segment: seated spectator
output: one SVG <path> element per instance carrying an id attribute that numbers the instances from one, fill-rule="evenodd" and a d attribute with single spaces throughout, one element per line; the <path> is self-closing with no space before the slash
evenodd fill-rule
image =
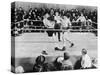
<path id="1" fill-rule="evenodd" d="M 87 50 L 86 49 L 82 49 L 82 58 L 81 63 L 82 69 L 87 69 L 91 68 L 92 62 L 91 64 L 91 60 L 87 53 Z"/>
<path id="2" fill-rule="evenodd" d="M 81 63 L 82 57 L 79 56 L 78 60 L 75 62 L 74 67 L 75 70 L 78 69 L 82 68 L 81 67 Z"/>
<path id="3" fill-rule="evenodd" d="M 64 54 L 64 61 L 63 59 L 62 64 L 63 70 L 72 70 L 73 69 L 73 65 L 71 61 L 69 60 L 70 56 L 66 51 Z"/>
<path id="4" fill-rule="evenodd" d="M 43 19 L 44 21 L 43 14 L 44 16 L 47 12 L 48 14 L 49 15 L 47 19 L 52 23 L 49 24 L 53 25 L 51 24 L 55 25 L 54 27 L 55 29 L 59 29 L 61 24 L 60 22 L 60 18 L 64 17 L 65 14 L 65 16 L 69 15 L 69 19 L 70 19 L 72 24 L 71 28 L 74 29 L 90 29 L 94 28 L 97 29 L 97 10 L 95 10 L 87 12 L 86 11 L 85 9 L 81 9 L 80 11 L 77 9 L 72 9 L 68 10 L 67 8 L 67 10 L 58 8 L 33 8 L 31 7 L 27 10 L 25 10 L 25 9 L 21 7 L 17 8 L 16 7 L 12 7 L 11 10 L 11 22 L 14 23 L 20 22 L 24 22 L 24 25 L 28 25 L 25 27 L 31 27 L 28 29 L 32 28 L 39 29 L 37 28 L 39 27 L 34 28 L 36 27 L 32 27 L 33 25 L 37 26 L 41 26 L 41 25 L 45 26 L 43 24 Z M 35 23 L 30 26 L 29 22 L 32 21 L 33 19 L 33 21 Z M 92 32 L 96 34 L 97 37 L 97 32 Z M 57 30 L 58 35 L 60 35 L 60 34 Z M 59 37 L 59 41 L 61 40 L 59 36 L 58 39 Z M 38 28 L 42 28 L 43 27 L 41 27 Z M 21 24 L 20 26 L 22 26 Z M 39 21 L 41 22 L 38 22 Z M 42 21 L 42 24 L 41 23 Z"/>
<path id="5" fill-rule="evenodd" d="M 81 15 L 76 21 L 77 22 L 81 21 L 80 22 L 82 23 L 80 24 L 82 29 L 84 29 L 82 28 L 86 26 L 86 19 L 84 15 L 83 14 L 82 12 Z"/>
<path id="6" fill-rule="evenodd" d="M 87 22 L 87 29 L 91 29 L 92 27 L 92 20 L 88 18 L 86 24 Z"/>
<path id="7" fill-rule="evenodd" d="M 44 72 L 45 70 L 45 66 L 44 68 L 45 62 L 45 57 L 42 55 L 41 55 L 37 57 L 36 60 L 36 61 L 33 67 L 33 71 L 36 72 Z"/>
<path id="8" fill-rule="evenodd" d="M 97 61 L 94 57 L 92 60 L 92 68 L 97 68 L 98 64 L 97 66 Z"/>
<path id="9" fill-rule="evenodd" d="M 17 13 L 18 17 L 17 19 L 19 19 L 16 21 L 20 21 L 23 20 L 24 11 L 22 7 L 19 7 L 18 14 Z"/>
<path id="10" fill-rule="evenodd" d="M 62 60 L 63 62 L 64 58 L 60 56 L 58 56 L 54 62 L 55 69 L 58 71 L 58 70 L 62 70 Z"/>
<path id="11" fill-rule="evenodd" d="M 44 67 L 44 71 L 56 71 L 56 68 L 53 62 L 48 62 L 50 63 L 45 63 Z"/>
<path id="12" fill-rule="evenodd" d="M 19 66 L 15 68 L 15 73 L 23 73 L 24 72 L 24 68 L 21 66 Z"/>

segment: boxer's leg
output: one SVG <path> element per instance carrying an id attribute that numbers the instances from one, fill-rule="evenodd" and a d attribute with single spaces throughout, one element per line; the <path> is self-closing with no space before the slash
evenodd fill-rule
<path id="1" fill-rule="evenodd" d="M 57 29 L 59 29 L 58 32 L 58 40 L 60 43 L 61 39 L 60 36 L 61 38 L 61 33 L 60 35 L 61 31 L 60 33 L 61 25 L 59 22 Z"/>
<path id="2" fill-rule="evenodd" d="M 62 41 L 60 39 L 60 31 L 58 31 L 58 41 Z"/>
<path id="3" fill-rule="evenodd" d="M 68 33 L 66 32 L 64 32 L 63 37 L 63 45 L 65 50 L 66 48 L 66 42 L 68 42 L 72 45 L 69 46 L 72 47 L 74 46 L 74 43 L 71 43 L 73 42 L 68 39 Z"/>

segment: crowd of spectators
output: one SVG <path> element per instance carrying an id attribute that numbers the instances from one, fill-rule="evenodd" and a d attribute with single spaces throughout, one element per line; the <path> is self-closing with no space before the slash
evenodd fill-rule
<path id="1" fill-rule="evenodd" d="M 31 8 L 27 11 L 26 11 L 21 7 L 17 8 L 12 8 L 11 12 L 13 12 L 11 14 L 12 22 L 17 22 L 21 21 L 25 19 L 34 20 L 38 20 L 42 21 L 43 20 L 43 16 L 47 13 L 49 13 L 50 15 L 53 14 L 54 16 L 56 11 L 60 13 L 61 16 L 68 15 L 70 16 L 70 20 L 73 21 L 73 20 L 77 20 L 81 13 L 81 11 L 84 15 L 86 19 L 90 19 L 94 22 L 97 22 L 97 10 L 91 11 L 87 11 L 85 8 L 79 11 L 78 9 L 64 10 L 65 9 L 56 8 L 58 9 L 50 8 L 51 9 L 47 8 L 33 8 L 35 9 Z"/>
<path id="2" fill-rule="evenodd" d="M 73 22 L 77 20 L 81 14 L 82 12 L 83 14 L 86 19 L 87 20 L 91 20 L 93 25 L 93 27 L 97 29 L 97 10 L 96 9 L 93 11 L 86 10 L 85 8 L 81 9 L 82 10 L 74 9 L 66 10 L 58 8 L 40 8 L 42 7 L 38 8 L 29 8 L 29 10 L 25 11 L 22 7 L 16 8 L 17 7 L 12 7 L 11 10 L 11 25 L 12 33 L 13 35 L 13 30 L 14 32 L 15 28 L 20 28 L 20 29 L 26 26 L 27 27 L 29 27 L 35 29 L 39 29 L 44 28 L 42 26 L 44 26 L 42 20 L 43 22 L 43 18 L 46 13 L 48 13 L 50 15 L 55 15 L 55 12 L 59 12 L 59 13 L 61 17 L 64 16 L 69 16 L 71 23 L 72 21 L 72 25 L 77 26 L 78 24 L 77 23 L 73 23 Z M 39 26 L 41 27 L 33 27 L 35 26 Z"/>
<path id="3" fill-rule="evenodd" d="M 55 58 L 56 59 L 50 62 L 47 62 L 46 60 L 46 56 L 42 55 L 37 56 L 35 60 L 35 62 L 32 67 L 33 67 L 31 71 L 34 72 L 42 72 L 53 71 L 57 71 L 70 70 L 85 69 L 93 69 L 97 68 L 97 60 L 95 59 L 89 58 L 91 57 L 87 54 L 87 50 L 86 49 L 82 49 L 82 55 L 78 58 L 80 59 L 76 59 L 78 60 L 74 63 L 70 60 L 71 56 L 68 52 L 63 52 L 65 53 L 61 56 L 58 56 Z M 19 66 L 15 68 L 15 72 L 18 73 L 28 72 L 27 71 L 27 69 L 26 71 L 24 67 L 26 66 Z"/>

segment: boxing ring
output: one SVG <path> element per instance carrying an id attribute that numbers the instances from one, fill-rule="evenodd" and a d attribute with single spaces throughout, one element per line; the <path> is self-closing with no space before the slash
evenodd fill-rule
<path id="1" fill-rule="evenodd" d="M 58 43 L 58 41 L 55 41 L 51 39 L 49 39 L 49 37 L 46 31 L 50 29 L 34 29 L 30 28 L 30 29 L 26 27 L 23 31 L 24 31 L 23 33 L 16 37 L 11 37 L 15 39 L 15 51 L 16 52 L 12 53 L 16 55 L 12 55 L 12 59 L 15 59 L 15 66 L 20 66 L 20 65 L 24 67 L 25 68 L 26 66 L 26 69 L 28 72 L 32 70 L 33 68 L 32 66 L 35 62 L 36 57 L 40 55 L 44 55 L 46 58 L 46 62 L 50 62 L 55 60 L 55 58 L 59 56 L 63 56 L 63 54 L 64 52 L 68 52 L 69 53 L 71 57 L 70 59 L 73 63 L 74 65 L 77 60 L 78 60 L 80 55 L 81 55 L 81 52 L 82 48 L 86 48 L 88 52 L 88 55 L 92 58 L 97 58 L 98 56 L 98 40 L 97 36 L 93 33 L 91 32 L 96 31 L 97 33 L 97 29 L 93 28 L 94 29 L 80 29 L 72 30 L 74 29 L 69 29 L 70 31 L 68 35 L 68 39 L 69 37 L 72 42 L 73 40 L 74 46 L 70 48 L 70 45 L 67 41 L 66 44 L 66 50 L 64 51 L 59 51 L 55 51 L 55 43 Z M 58 29 L 57 31 L 62 31 L 60 32 L 64 31 L 66 32 L 67 30 Z M 42 51 L 46 51 L 47 53 L 47 55 L 42 54 Z M 33 32 L 35 31 L 39 30 L 38 31 L 40 32 Z M 52 29 L 52 31 L 55 31 L 55 29 Z M 60 44 L 62 45 L 62 41 Z M 42 28 L 44 28 L 43 26 Z"/>
<path id="2" fill-rule="evenodd" d="M 55 56 L 62 55 L 65 51 L 55 51 L 54 49 L 55 45 L 54 44 L 59 42 L 49 39 L 49 38 L 47 34 L 48 33 L 25 33 L 20 36 L 15 38 L 15 49 L 16 57 L 34 57 L 40 55 L 43 50 L 47 51 L 48 55 L 46 56 L 50 55 L 51 56 Z M 68 38 L 70 38 L 74 43 L 76 45 L 71 48 L 69 48 L 69 46 L 70 44 L 66 42 L 67 43 L 66 48 L 67 46 L 67 50 L 66 51 L 70 51 L 68 52 L 72 55 L 81 55 L 81 49 L 84 48 L 88 49 L 88 53 L 91 57 L 94 56 L 92 57 L 97 57 L 97 38 L 93 33 L 89 33 L 85 32 L 84 33 L 78 32 L 74 33 L 70 33 Z"/>
<path id="3" fill-rule="evenodd" d="M 56 31 L 65 32 L 69 31 L 70 32 L 68 36 L 69 39 L 70 37 L 70 41 L 71 40 L 75 43 L 75 47 L 71 48 L 69 48 L 69 44 L 67 43 L 68 45 L 66 46 L 68 50 L 66 51 L 72 51 L 71 54 L 80 54 L 79 52 L 80 52 L 82 48 L 85 48 L 90 50 L 93 51 L 97 50 L 97 37 L 92 33 L 95 32 L 97 33 L 97 29 L 95 28 L 91 25 L 91 26 L 89 29 L 88 26 L 84 29 L 80 29 L 80 27 L 81 26 L 71 26 L 70 29 L 66 30 L 60 29 L 45 29 L 45 26 L 41 25 L 37 26 L 33 25 L 26 25 L 25 23 L 23 30 L 22 28 L 23 32 L 23 33 L 17 37 L 15 37 L 15 50 L 16 52 L 14 53 L 18 53 L 16 54 L 16 58 L 18 54 L 18 58 L 19 57 L 26 57 L 30 56 L 29 57 L 32 55 L 33 56 L 38 56 L 36 55 L 41 54 L 41 51 L 44 50 L 48 52 L 48 55 L 60 55 L 58 54 L 63 53 L 58 51 L 57 52 L 59 53 L 55 53 L 56 52 L 54 49 L 55 43 L 58 43 L 58 41 L 56 41 L 49 39 L 49 37 L 46 32 L 47 31 Z M 21 23 L 22 22 L 24 23 L 26 21 L 37 22 L 36 25 L 38 22 L 43 24 L 42 21 L 38 20 L 32 20 L 24 19 L 24 20 L 14 23 L 15 24 Z M 79 29 L 73 29 L 74 27 L 78 27 Z M 92 22 L 92 24 L 97 24 L 96 22 Z M 23 52 L 23 54 L 20 55 L 20 50 L 22 54 Z M 78 23 L 76 22 L 70 22 L 73 23 Z M 33 51 L 33 55 L 31 54 L 30 53 L 32 53 Z M 72 52 L 76 52 L 76 53 L 74 53 Z M 96 52 L 91 52 L 94 53 Z M 92 55 L 94 54 L 89 54 Z M 23 51 L 27 51 L 25 52 Z M 35 51 L 35 55 L 34 53 Z M 29 53 L 29 55 L 27 54 Z M 54 53 L 56 54 L 52 54 Z M 42 28 L 39 28 L 40 27 Z M 40 32 L 37 32 L 38 31 Z M 24 55 L 25 54 L 27 55 Z M 27 52 L 28 51 L 28 53 Z M 78 51 L 78 53 L 77 52 Z"/>

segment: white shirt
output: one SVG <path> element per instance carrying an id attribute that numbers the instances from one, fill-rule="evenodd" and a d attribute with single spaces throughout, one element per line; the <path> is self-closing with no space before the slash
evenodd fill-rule
<path id="1" fill-rule="evenodd" d="M 62 27 L 69 27 L 67 26 L 71 25 L 71 23 L 69 19 L 67 18 L 66 18 L 62 20 Z"/>
<path id="2" fill-rule="evenodd" d="M 21 66 L 19 66 L 15 68 L 15 72 L 18 73 L 23 73 L 24 72 L 24 68 Z"/>
<path id="3" fill-rule="evenodd" d="M 77 20 L 78 22 L 80 20 L 82 22 L 86 22 L 86 20 L 84 16 L 80 16 Z"/>
<path id="4" fill-rule="evenodd" d="M 87 20 L 87 25 L 92 25 L 92 20 L 90 19 Z"/>
<path id="5" fill-rule="evenodd" d="M 49 21 L 47 18 L 44 18 L 43 21 L 44 25 L 48 28 L 54 28 L 54 23 Z"/>
<path id="6" fill-rule="evenodd" d="M 90 57 L 86 54 L 87 55 L 83 55 L 82 58 L 81 64 L 82 68 L 87 68 L 91 67 L 92 63 Z"/>
<path id="7" fill-rule="evenodd" d="M 55 21 L 56 19 L 57 23 L 61 23 L 61 17 L 59 16 L 55 16 L 54 19 Z"/>

